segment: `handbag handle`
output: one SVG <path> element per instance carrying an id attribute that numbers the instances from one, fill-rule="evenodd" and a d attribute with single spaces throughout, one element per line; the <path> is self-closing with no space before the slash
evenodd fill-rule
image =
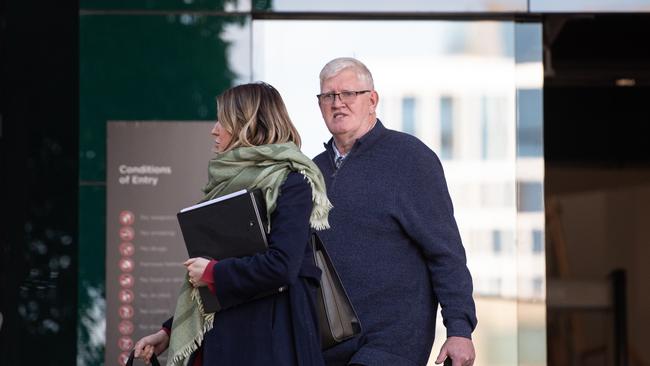
<path id="1" fill-rule="evenodd" d="M 125 366 L 133 366 L 134 359 L 135 357 L 134 352 L 135 354 L 135 350 L 132 350 L 126 363 Z M 160 364 L 156 357 L 155 353 L 153 353 L 150 359 L 151 366 L 160 366 Z"/>

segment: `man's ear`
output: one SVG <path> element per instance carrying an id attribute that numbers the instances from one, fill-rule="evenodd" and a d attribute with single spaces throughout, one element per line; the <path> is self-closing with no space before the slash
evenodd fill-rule
<path id="1" fill-rule="evenodd" d="M 379 98 L 379 97 L 378 93 L 374 90 L 372 90 L 370 95 L 371 107 L 372 112 L 375 112 L 375 110 L 378 104 Z"/>

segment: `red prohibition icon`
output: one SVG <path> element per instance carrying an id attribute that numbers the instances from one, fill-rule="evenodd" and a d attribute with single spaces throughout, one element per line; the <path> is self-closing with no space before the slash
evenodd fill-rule
<path id="1" fill-rule="evenodd" d="M 119 262 L 119 268 L 124 272 L 130 272 L 133 270 L 134 266 L 134 262 L 132 259 L 128 258 L 121 258 Z"/>
<path id="2" fill-rule="evenodd" d="M 130 274 L 121 274 L 119 277 L 119 282 L 121 287 L 126 288 L 132 288 L 134 284 L 134 277 Z"/>
<path id="3" fill-rule="evenodd" d="M 125 226 L 120 228 L 119 233 L 119 237 L 124 241 L 132 241 L 134 237 L 135 233 L 133 228 L 129 226 Z"/>
<path id="4" fill-rule="evenodd" d="M 131 256 L 134 254 L 135 250 L 133 243 L 129 242 L 122 242 L 119 246 L 119 251 L 122 256 L 126 257 Z"/>
<path id="5" fill-rule="evenodd" d="M 122 352 L 118 357 L 118 361 L 119 365 L 124 366 L 125 366 L 127 362 L 129 357 L 129 353 L 127 352 Z"/>
<path id="6" fill-rule="evenodd" d="M 134 299 L 134 292 L 128 289 L 121 289 L 119 293 L 119 298 L 121 302 L 126 304 L 131 303 Z"/>
<path id="7" fill-rule="evenodd" d="M 121 305 L 119 308 L 119 314 L 120 318 L 125 319 L 130 319 L 132 318 L 134 314 L 134 310 L 132 306 L 128 305 Z"/>
<path id="8" fill-rule="evenodd" d="M 132 339 L 131 338 L 126 336 L 123 336 L 119 338 L 118 343 L 118 347 L 123 351 L 128 351 L 132 348 L 134 344 Z"/>
<path id="9" fill-rule="evenodd" d="M 135 215 L 130 211 L 126 210 L 124 210 L 120 212 L 119 217 L 119 221 L 121 225 L 126 226 L 130 226 L 134 223 L 135 219 Z"/>
<path id="10" fill-rule="evenodd" d="M 118 328 L 120 334 L 125 335 L 130 335 L 132 334 L 134 330 L 134 326 L 132 322 L 128 320 L 124 320 L 119 323 Z"/>

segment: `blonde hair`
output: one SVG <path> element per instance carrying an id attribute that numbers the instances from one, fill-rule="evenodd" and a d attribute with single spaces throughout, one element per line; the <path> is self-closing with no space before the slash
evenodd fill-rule
<path id="1" fill-rule="evenodd" d="M 232 140 L 225 150 L 243 146 L 256 146 L 280 143 L 293 142 L 300 148 L 301 140 L 297 130 L 291 121 L 283 101 L 278 91 L 272 86 L 263 82 L 244 84 L 228 89 L 217 97 L 217 119 L 221 124 L 232 136 Z"/>
<path id="2" fill-rule="evenodd" d="M 361 62 L 355 58 L 346 57 L 336 58 L 330 61 L 324 66 L 319 75 L 321 87 L 325 80 L 335 76 L 346 69 L 352 69 L 356 74 L 358 79 L 366 85 L 369 89 L 374 90 L 374 83 L 372 75 L 368 68 Z"/>

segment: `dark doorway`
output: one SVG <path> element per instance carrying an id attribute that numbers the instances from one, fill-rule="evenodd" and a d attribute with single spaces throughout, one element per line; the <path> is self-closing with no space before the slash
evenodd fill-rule
<path id="1" fill-rule="evenodd" d="M 650 279 L 650 269 L 645 262 L 650 256 L 650 226 L 646 220 L 650 215 L 650 94 L 650 15 L 556 15 L 544 17 L 545 59 L 544 123 L 546 175 L 545 182 L 547 232 L 548 366 L 577 365 L 650 365 L 650 350 L 644 346 L 645 333 L 650 325 L 650 293 L 644 280 Z"/>
<path id="2" fill-rule="evenodd" d="M 18 0 L 0 0 L 0 206 L 4 212 L 0 230 L 0 365 L 75 365 L 76 359 L 77 279 L 77 211 L 78 178 L 77 73 L 77 27 L 78 9 L 76 0 L 62 3 Z"/>

